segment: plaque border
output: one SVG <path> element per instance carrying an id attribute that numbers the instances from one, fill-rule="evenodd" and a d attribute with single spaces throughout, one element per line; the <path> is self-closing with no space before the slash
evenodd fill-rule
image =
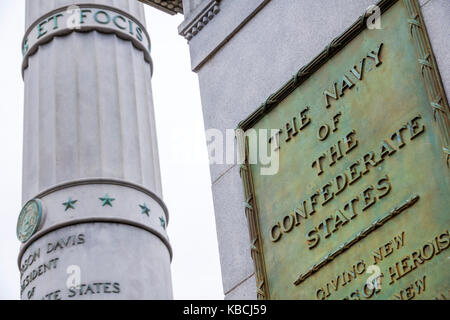
<path id="1" fill-rule="evenodd" d="M 447 169 L 450 168 L 450 133 L 449 106 L 448 102 L 423 18 L 418 0 L 381 0 L 376 4 L 380 9 L 382 14 L 399 1 L 403 1 L 408 12 L 409 18 L 406 22 L 410 25 L 410 40 L 414 43 L 418 66 L 421 70 L 422 79 L 425 87 L 435 123 L 439 129 L 441 139 L 444 162 L 446 163 Z M 333 39 L 323 51 L 310 62 L 301 68 L 278 90 L 267 98 L 265 102 L 245 119 L 238 124 L 236 131 L 245 131 L 249 129 L 266 115 L 288 96 L 358 35 L 367 28 L 367 16 L 364 12 L 350 27 L 339 36 Z M 256 202 L 252 174 L 249 163 L 249 153 L 248 138 L 237 138 L 241 158 L 243 162 L 240 166 L 240 174 L 243 184 L 245 200 L 245 214 L 247 219 L 250 239 L 251 255 L 254 263 L 257 288 L 257 296 L 258 300 L 270 299 L 270 294 L 265 266 L 264 253 L 260 243 L 261 235 L 259 220 L 259 214 Z M 237 132 L 237 137 L 243 136 Z"/>

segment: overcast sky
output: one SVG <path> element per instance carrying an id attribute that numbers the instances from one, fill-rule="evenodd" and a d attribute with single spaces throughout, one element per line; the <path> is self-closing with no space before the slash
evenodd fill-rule
<path id="1" fill-rule="evenodd" d="M 152 8 L 146 8 L 147 27 L 152 43 L 152 57 L 154 65 L 153 89 L 164 199 L 171 217 L 168 231 L 174 253 L 172 265 L 172 274 L 175 299 L 223 299 L 221 276 L 211 191 L 209 170 L 197 76 L 191 71 L 188 44 L 177 32 L 177 27 L 183 20 L 183 15 L 171 16 Z M 21 77 L 21 43 L 24 32 L 25 0 L 0 0 L 0 144 L 1 148 L 0 175 L 0 299 L 19 299 L 19 274 L 16 261 L 19 249 L 19 242 L 16 237 L 16 228 L 17 218 L 21 208 L 21 188 L 23 121 L 23 81 Z"/>

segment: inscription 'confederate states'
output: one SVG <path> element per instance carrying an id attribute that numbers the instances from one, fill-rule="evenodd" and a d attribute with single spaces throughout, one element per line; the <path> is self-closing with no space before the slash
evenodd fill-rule
<path id="1" fill-rule="evenodd" d="M 316 212 L 319 207 L 323 207 L 337 198 L 350 186 L 365 176 L 384 161 L 392 157 L 399 151 L 403 150 L 407 143 L 411 142 L 425 131 L 425 126 L 421 123 L 422 115 L 417 115 L 410 120 L 400 125 L 398 129 L 390 135 L 391 139 L 381 140 L 379 150 L 365 152 L 361 157 L 332 179 L 314 191 L 296 206 L 292 210 L 292 211 L 279 221 L 275 223 L 269 231 L 269 237 L 272 242 L 278 242 L 285 236 L 303 223 L 303 221 L 311 218 Z M 342 208 L 338 210 L 331 216 L 327 217 L 313 229 L 305 232 L 309 250 L 315 248 L 319 243 L 321 238 L 326 239 L 333 233 L 353 219 L 357 217 L 358 213 L 355 209 L 355 205 L 359 203 L 361 212 L 365 211 L 375 204 L 377 200 L 386 196 L 390 191 L 392 187 L 389 181 L 389 176 L 387 174 L 374 185 L 371 184 L 362 189 L 360 193 L 347 200 Z M 335 158 L 342 158 L 342 153 L 336 152 Z"/>

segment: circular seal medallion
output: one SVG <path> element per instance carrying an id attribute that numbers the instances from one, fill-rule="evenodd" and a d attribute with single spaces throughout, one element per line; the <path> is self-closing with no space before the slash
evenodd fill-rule
<path id="1" fill-rule="evenodd" d="M 19 216 L 17 226 L 17 238 L 23 243 L 30 239 L 32 235 L 36 232 L 40 223 L 42 214 L 42 205 L 40 199 L 35 199 L 28 201 L 22 209 Z"/>

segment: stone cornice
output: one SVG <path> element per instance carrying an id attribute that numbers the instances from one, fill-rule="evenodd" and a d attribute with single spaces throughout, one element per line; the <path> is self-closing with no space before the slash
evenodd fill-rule
<path id="1" fill-rule="evenodd" d="M 189 41 L 203 29 L 220 11 L 220 0 L 209 0 L 205 1 L 194 10 L 190 15 L 178 28 L 179 34 Z"/>
<path id="2" fill-rule="evenodd" d="M 183 13 L 183 7 L 182 0 L 138 0 L 145 4 L 149 5 L 169 14 L 174 15 L 178 13 L 184 14 Z"/>

